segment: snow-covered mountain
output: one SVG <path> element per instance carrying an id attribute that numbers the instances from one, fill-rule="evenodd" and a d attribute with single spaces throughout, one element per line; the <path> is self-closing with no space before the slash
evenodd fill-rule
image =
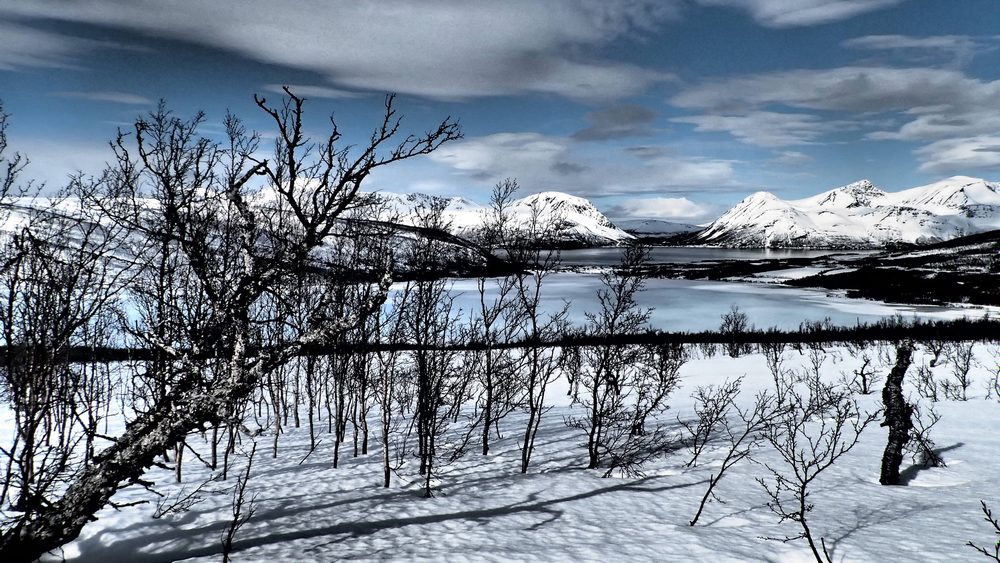
<path id="1" fill-rule="evenodd" d="M 922 244 L 952 239 L 956 237 L 1000 228 L 1000 184 L 963 176 L 956 176 L 929 185 L 888 193 L 863 180 L 804 199 L 785 201 L 768 192 L 754 193 L 729 210 L 696 236 L 696 242 L 741 247 L 841 247 L 860 248 L 889 246 L 902 243 Z"/>
<path id="2" fill-rule="evenodd" d="M 638 236 L 665 236 L 696 232 L 703 228 L 696 225 L 655 219 L 625 219 L 615 221 L 616 226 L 629 233 Z"/>
<path id="3" fill-rule="evenodd" d="M 560 192 L 550 191 L 532 195 L 513 201 L 508 209 L 512 219 L 511 228 L 518 231 L 545 231 L 544 238 L 553 243 L 573 245 L 596 246 L 616 245 L 635 238 L 616 226 L 588 200 Z M 444 198 L 443 219 L 450 233 L 475 241 L 482 231 L 484 223 L 490 211 L 488 206 L 481 205 L 461 197 Z M 414 208 L 422 204 L 428 204 L 432 198 L 426 195 L 379 192 L 380 196 L 402 224 L 416 225 L 418 221 Z"/>

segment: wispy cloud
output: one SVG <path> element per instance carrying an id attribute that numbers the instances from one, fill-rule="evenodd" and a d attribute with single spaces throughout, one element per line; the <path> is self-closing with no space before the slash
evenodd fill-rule
<path id="1" fill-rule="evenodd" d="M 358 92 L 317 85 L 290 85 L 268 84 L 261 87 L 265 91 L 279 93 L 283 93 L 286 85 L 293 94 L 307 98 L 342 99 L 359 98 L 362 94 Z"/>
<path id="2" fill-rule="evenodd" d="M 626 199 L 607 209 L 606 214 L 613 218 L 628 218 L 657 219 L 678 222 L 685 222 L 696 223 L 713 216 L 718 212 L 717 206 L 695 202 L 685 197 L 649 197 L 643 198 Z"/>
<path id="3" fill-rule="evenodd" d="M 724 6 L 736 8 L 746 11 L 760 24 L 767 27 L 782 28 L 810 26 L 830 23 L 848 19 L 861 14 L 883 9 L 902 3 L 905 0 L 697 0 L 700 4 L 708 6 Z"/>
<path id="4" fill-rule="evenodd" d="M 992 160 L 966 150 L 977 145 L 977 140 L 1000 129 L 1000 80 L 988 81 L 971 77 L 956 69 L 876 67 L 841 67 L 832 69 L 783 71 L 704 82 L 681 91 L 670 101 L 680 107 L 708 111 L 707 115 L 679 118 L 684 121 L 697 124 L 704 130 L 726 130 L 744 141 L 769 146 L 802 144 L 816 138 L 829 125 L 839 123 L 829 112 L 837 112 L 858 134 L 858 139 L 934 142 L 915 151 L 925 171 L 942 170 L 949 166 L 987 166 Z M 771 108 L 791 108 L 818 112 L 814 118 L 800 117 L 791 122 L 791 128 L 758 117 L 772 112 Z"/>
<path id="5" fill-rule="evenodd" d="M 46 32 L 12 22 L 0 20 L 0 37 L 4 37 L 0 45 L 0 70 L 13 70 L 30 67 L 69 68 L 79 67 L 75 56 L 91 50 L 98 45 L 95 42 L 79 38 Z"/>
<path id="6" fill-rule="evenodd" d="M 629 41 L 678 14 L 678 2 L 615 0 L 600 2 L 514 0 L 470 3 L 453 0 L 429 2 L 386 1 L 375 6 L 365 2 L 301 2 L 277 7 L 269 0 L 235 0 L 120 3 L 112 0 L 96 0 L 83 4 L 41 0 L 29 3 L 9 3 L 0 8 L 0 14 L 101 25 L 202 44 L 238 53 L 262 62 L 318 72 L 337 89 L 391 91 L 444 99 L 527 93 L 552 94 L 576 99 L 607 100 L 643 92 L 651 85 L 671 77 L 667 72 L 600 57 L 600 48 L 615 40 Z M 0 46 L 10 56 L 28 57 L 32 47 L 57 45 L 59 54 L 66 53 L 59 35 L 33 30 L 34 42 L 20 41 L 11 48 L 6 39 Z"/>
<path id="7" fill-rule="evenodd" d="M 863 113 L 947 106 L 952 107 L 982 105 L 991 97 L 1000 101 L 1000 81 L 988 82 L 969 77 L 957 70 L 929 68 L 901 68 L 878 66 L 849 66 L 826 69 L 781 71 L 705 82 L 682 91 L 671 99 L 675 105 L 688 108 L 703 108 L 721 112 L 752 109 L 777 104 L 802 108 Z"/>
<path id="8" fill-rule="evenodd" d="M 652 134 L 651 126 L 658 115 L 655 111 L 645 107 L 636 105 L 620 105 L 588 113 L 586 118 L 590 126 L 573 134 L 573 138 L 580 140 L 602 140 L 641 136 L 646 136 Z"/>
<path id="9" fill-rule="evenodd" d="M 783 151 L 770 161 L 773 163 L 783 165 L 798 165 L 810 162 L 814 160 L 813 157 L 797 151 Z"/>
<path id="10" fill-rule="evenodd" d="M 847 48 L 874 51 L 885 51 L 902 60 L 918 64 L 931 64 L 942 63 L 955 68 L 965 67 L 975 56 L 997 50 L 1000 45 L 1000 36 L 986 37 L 976 37 L 960 35 L 950 35 L 917 37 L 902 35 L 871 35 L 844 40 L 841 45 Z"/>
<path id="11" fill-rule="evenodd" d="M 809 144 L 827 134 L 851 128 L 855 126 L 843 121 L 825 120 L 816 115 L 796 113 L 785 113 L 766 111 L 754 111 L 741 115 L 703 115 L 672 118 L 672 122 L 693 124 L 698 132 L 727 132 L 740 141 L 747 144 L 766 147 L 779 147 Z"/>
<path id="12" fill-rule="evenodd" d="M 956 173 L 964 173 L 970 170 L 990 170 L 995 173 L 1000 172 L 1000 135 L 990 134 L 964 138 L 939 140 L 917 150 L 917 154 L 922 157 L 921 171 L 945 174 Z"/>
<path id="13" fill-rule="evenodd" d="M 661 192 L 682 192 L 694 190 L 728 190 L 737 185 L 734 162 L 683 154 L 660 147 L 635 147 L 622 151 L 598 150 L 568 138 L 551 136 L 531 132 L 501 133 L 468 139 L 442 147 L 429 157 L 435 162 L 446 165 L 466 178 L 466 184 L 489 185 L 507 176 L 515 176 L 528 191 L 558 190 L 588 196 L 606 196 L 618 194 Z"/>
<path id="14" fill-rule="evenodd" d="M 10 146 L 28 158 L 30 162 L 23 174 L 22 178 L 44 183 L 51 192 L 67 185 L 71 174 L 82 172 L 89 175 L 98 175 L 112 156 L 106 142 L 73 139 L 43 138 L 32 137 L 15 131 L 10 136 Z"/>
<path id="15" fill-rule="evenodd" d="M 99 102 L 105 102 L 132 105 L 150 105 L 154 103 L 151 99 L 131 93 L 115 91 L 63 91 L 61 92 L 54 92 L 53 95 L 66 98 L 80 99 Z"/>

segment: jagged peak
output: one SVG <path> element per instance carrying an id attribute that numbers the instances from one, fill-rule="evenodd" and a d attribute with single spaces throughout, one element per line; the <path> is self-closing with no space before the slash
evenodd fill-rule
<path id="1" fill-rule="evenodd" d="M 526 204 L 531 204 L 535 202 L 543 203 L 565 204 L 579 206 L 594 207 L 590 201 L 584 198 L 563 192 L 553 191 L 546 191 L 530 195 L 523 198 L 519 201 Z"/>
<path id="2" fill-rule="evenodd" d="M 767 192 L 757 192 L 746 198 L 714 222 L 699 236 L 707 242 L 739 245 L 804 246 L 877 246 L 902 242 L 915 243 L 931 240 L 944 240 L 956 236 L 1000 227 L 1000 184 L 966 176 L 954 176 L 929 185 L 896 192 L 884 192 L 868 180 L 861 180 L 805 199 L 784 201 Z"/>
<path id="3" fill-rule="evenodd" d="M 767 191 L 756 191 L 742 200 L 741 203 L 763 202 L 776 201 L 781 201 L 775 194 Z"/>

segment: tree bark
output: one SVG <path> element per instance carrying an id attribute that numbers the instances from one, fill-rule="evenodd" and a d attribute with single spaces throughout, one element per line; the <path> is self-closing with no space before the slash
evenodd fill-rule
<path id="1" fill-rule="evenodd" d="M 84 525 L 94 519 L 94 514 L 108 503 L 112 496 L 121 488 L 140 481 L 145 470 L 152 466 L 157 455 L 180 442 L 188 433 L 197 429 L 206 421 L 218 421 L 219 414 L 228 412 L 234 400 L 247 395 L 251 388 L 240 383 L 229 385 L 220 385 L 206 392 L 181 385 L 174 388 L 167 400 L 160 403 L 155 410 L 141 416 L 133 422 L 115 444 L 100 452 L 67 489 L 66 493 L 38 516 L 0 537 L 0 561 L 32 561 L 78 536 Z"/>
<path id="2" fill-rule="evenodd" d="M 885 418 L 881 426 L 888 427 L 888 441 L 882 457 L 880 479 L 881 485 L 900 485 L 900 468 L 903 458 L 903 450 L 909 439 L 909 434 L 913 426 L 912 420 L 913 408 L 906 401 L 903 395 L 902 386 L 905 374 L 912 361 L 913 343 L 904 341 L 897 347 L 895 364 L 887 378 L 882 393 L 885 414 Z"/>

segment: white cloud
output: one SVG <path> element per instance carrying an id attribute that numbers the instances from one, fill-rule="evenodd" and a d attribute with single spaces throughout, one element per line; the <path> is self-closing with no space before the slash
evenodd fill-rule
<path id="1" fill-rule="evenodd" d="M 774 28 L 784 28 L 819 25 L 848 19 L 857 15 L 890 7 L 899 4 L 905 0 L 696 0 L 701 4 L 708 6 L 723 6 L 736 8 L 746 11 L 761 25 Z"/>
<path id="2" fill-rule="evenodd" d="M 793 151 L 782 151 L 778 156 L 771 160 L 771 162 L 783 165 L 797 165 L 806 163 L 814 160 L 812 157 L 801 152 Z"/>
<path id="3" fill-rule="evenodd" d="M 521 133 L 501 133 L 468 139 L 443 146 L 428 157 L 433 161 L 445 165 L 462 175 L 466 184 L 472 182 L 481 186 L 489 185 L 505 177 L 515 177 L 527 191 L 557 190 L 585 196 L 605 196 L 617 194 L 672 191 L 686 191 L 692 189 L 730 189 L 737 185 L 732 161 L 677 154 L 659 147 L 635 147 L 624 152 L 608 153 L 606 149 L 590 149 L 588 144 L 575 142 L 571 139 L 525 132 Z"/>
<path id="4" fill-rule="evenodd" d="M 105 141 L 93 141 L 49 138 L 41 139 L 22 134 L 17 130 L 9 132 L 9 150 L 22 154 L 30 161 L 20 180 L 44 183 L 49 192 L 65 187 L 68 183 L 71 174 L 82 172 L 86 175 L 99 175 L 112 156 L 111 150 Z"/>
<path id="5" fill-rule="evenodd" d="M 681 91 L 671 100 L 676 106 L 707 111 L 707 115 L 680 118 L 705 130 L 728 131 L 745 142 L 769 146 L 802 144 L 817 139 L 827 124 L 838 124 L 863 131 L 861 138 L 931 143 L 915 151 L 922 160 L 922 169 L 936 171 L 991 162 L 992 156 L 971 150 L 982 137 L 1000 129 L 1000 80 L 989 81 L 971 77 L 958 70 L 937 68 L 842 67 L 833 69 L 783 71 L 705 82 Z M 770 114 L 770 108 L 847 113 L 850 119 L 838 122 L 828 114 L 811 119 L 804 116 L 783 125 L 760 118 Z"/>
<path id="6" fill-rule="evenodd" d="M 268 84 L 261 87 L 265 91 L 283 94 L 286 85 L 294 95 L 306 98 L 343 99 L 356 98 L 362 95 L 359 93 L 346 90 L 317 85 L 290 85 Z"/>
<path id="7" fill-rule="evenodd" d="M 666 73 L 593 56 L 593 50 L 617 39 L 630 39 L 677 14 L 677 3 L 652 0 L 578 1 L 574 0 L 481 2 L 468 3 L 457 0 L 408 1 L 307 1 L 277 4 L 268 0 L 179 0 L 172 2 L 95 0 L 84 4 L 44 0 L 28 3 L 6 3 L 0 10 L 0 15 L 45 18 L 115 27 L 226 49 L 263 62 L 318 72 L 339 88 L 399 92 L 446 99 L 521 93 L 544 93 L 584 99 L 608 99 L 642 92 L 651 84 L 669 77 Z M 33 49 L 63 42 L 63 37 L 34 30 L 35 40 L 0 47 L 8 56 L 29 57 Z"/>
<path id="8" fill-rule="evenodd" d="M 842 41 L 841 45 L 848 48 L 881 51 L 887 51 L 900 58 L 913 62 L 928 64 L 942 61 L 955 67 L 966 66 L 976 55 L 997 50 L 998 37 L 976 37 L 960 35 L 931 36 L 919 37 L 900 35 L 870 35 Z"/>
<path id="9" fill-rule="evenodd" d="M 104 48 L 122 48 L 122 46 L 112 42 L 100 41 L 53 33 L 22 25 L 12 21 L 4 21 L 0 18 L 0 58 L 0 70 L 14 70 L 27 67 L 40 67 L 74 69 L 81 68 L 77 58 L 80 54 Z M 4 8 L 0 7 L 0 16 Z"/>
<path id="10" fill-rule="evenodd" d="M 1000 171 L 1000 135 L 981 135 L 969 138 L 951 139 L 940 140 L 920 148 L 916 152 L 924 160 L 920 167 L 921 171 L 936 173 L 967 173 L 971 170 L 984 170 Z"/>
<path id="11" fill-rule="evenodd" d="M 975 107 L 994 104 L 1000 99 L 1000 81 L 987 82 L 967 76 L 956 70 L 925 68 L 859 67 L 840 67 L 831 69 L 782 71 L 706 82 L 680 92 L 671 100 L 675 105 L 688 108 L 703 108 L 721 112 L 752 109 L 775 104 L 811 109 L 862 113 L 937 107 Z"/>
<path id="12" fill-rule="evenodd" d="M 115 91 L 64 91 L 62 92 L 54 92 L 53 95 L 67 98 L 82 99 L 92 101 L 106 102 L 130 105 L 150 105 L 154 103 L 151 99 L 131 93 Z"/>
<path id="13" fill-rule="evenodd" d="M 826 134 L 851 128 L 852 124 L 841 121 L 825 120 L 810 114 L 772 112 L 768 111 L 753 111 L 742 115 L 703 115 L 672 118 L 673 122 L 694 124 L 697 132 L 727 132 L 743 143 L 766 147 L 778 147 L 809 144 Z"/>
<path id="14" fill-rule="evenodd" d="M 618 218 L 629 218 L 658 219 L 679 222 L 697 222 L 714 215 L 718 209 L 714 206 L 695 202 L 685 197 L 650 197 L 644 198 L 627 199 L 610 208 L 607 213 L 610 216 Z"/>

